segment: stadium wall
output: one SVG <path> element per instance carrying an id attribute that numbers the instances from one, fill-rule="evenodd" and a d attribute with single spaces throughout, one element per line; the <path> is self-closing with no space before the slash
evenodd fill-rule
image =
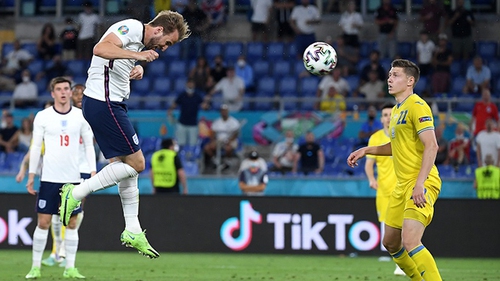
<path id="1" fill-rule="evenodd" d="M 197 252 L 295 254 L 356 255 L 376 256 L 385 255 L 381 247 L 381 230 L 375 214 L 375 201 L 371 198 L 302 198 L 254 197 L 142 196 L 140 211 L 141 224 L 147 231 L 149 240 L 161 253 L 176 252 Z M 452 200 L 442 199 L 437 202 L 434 220 L 426 232 L 423 243 L 438 257 L 500 257 L 500 224 L 496 223 L 500 218 L 500 204 L 496 201 L 464 200 Z M 90 251 L 121 251 L 127 248 L 120 246 L 119 237 L 123 229 L 123 219 L 119 197 L 94 195 L 85 202 L 85 219 L 80 230 L 80 249 Z M 32 235 L 36 222 L 34 210 L 35 197 L 27 195 L 4 194 L 0 196 L 0 249 L 31 249 Z"/>

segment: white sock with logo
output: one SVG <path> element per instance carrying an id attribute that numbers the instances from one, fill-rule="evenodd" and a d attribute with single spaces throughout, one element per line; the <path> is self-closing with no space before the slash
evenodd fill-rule
<path id="1" fill-rule="evenodd" d="M 76 229 L 72 229 L 66 228 L 65 234 L 65 238 L 66 258 L 66 268 L 71 268 L 75 267 L 75 263 L 77 248 L 78 250 L 79 239 L 78 230 Z"/>
<path id="2" fill-rule="evenodd" d="M 37 226 L 35 229 L 33 236 L 32 255 L 32 266 L 35 267 L 41 267 L 41 262 L 44 250 L 45 250 L 46 245 L 48 237 L 49 230 L 47 229 L 42 229 Z"/>
<path id="3" fill-rule="evenodd" d="M 113 186 L 126 179 L 137 176 L 138 172 L 129 165 L 120 161 L 116 161 L 111 163 L 107 165 L 100 171 L 94 176 L 86 180 L 79 185 L 75 186 L 72 193 L 73 197 L 77 200 L 81 200 L 91 193 L 100 190 Z"/>
<path id="4" fill-rule="evenodd" d="M 142 229 L 138 218 L 139 208 L 139 191 L 137 185 L 138 176 L 133 176 L 135 177 L 125 179 L 118 183 L 119 190 L 119 194 L 121 199 L 122 205 L 125 221 L 125 229 L 135 234 L 142 232 Z"/>

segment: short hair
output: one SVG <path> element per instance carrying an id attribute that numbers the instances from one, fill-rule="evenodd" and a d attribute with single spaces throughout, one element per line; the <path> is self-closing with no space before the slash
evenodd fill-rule
<path id="1" fill-rule="evenodd" d="M 177 12 L 168 10 L 164 10 L 159 12 L 157 16 L 152 20 L 148 24 L 154 27 L 160 26 L 163 27 L 163 34 L 166 35 L 178 30 L 179 34 L 179 42 L 185 39 L 190 36 L 191 32 L 188 24 L 185 20 L 183 16 Z"/>
<path id="2" fill-rule="evenodd" d="M 51 93 L 54 89 L 56 84 L 64 83 L 68 83 L 71 88 L 72 81 L 69 79 L 65 77 L 59 76 L 61 77 L 56 77 L 51 80 L 50 83 L 50 87 Z"/>
<path id="3" fill-rule="evenodd" d="M 83 88 L 84 90 L 86 89 L 85 85 L 78 83 L 79 84 L 75 84 L 72 88 L 73 91 L 77 89 L 75 88 Z"/>
<path id="4" fill-rule="evenodd" d="M 164 149 L 168 149 L 175 144 L 174 143 L 174 142 L 172 138 L 169 138 L 162 140 L 161 144 L 161 148 Z"/>
<path id="5" fill-rule="evenodd" d="M 420 70 L 418 66 L 414 63 L 408 60 L 404 59 L 396 59 L 391 63 L 391 67 L 396 67 L 403 68 L 403 72 L 408 76 L 413 76 L 415 81 L 413 87 L 415 87 L 420 77 Z"/>
<path id="6" fill-rule="evenodd" d="M 385 109 L 389 109 L 387 108 L 392 109 L 394 106 L 395 105 L 391 102 L 386 102 L 388 103 L 384 103 L 381 107 L 381 110 Z"/>

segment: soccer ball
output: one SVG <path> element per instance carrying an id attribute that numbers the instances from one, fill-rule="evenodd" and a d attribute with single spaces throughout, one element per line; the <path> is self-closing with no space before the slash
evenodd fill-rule
<path id="1" fill-rule="evenodd" d="M 331 72 L 335 67 L 337 63 L 337 54 L 335 50 L 332 46 L 327 43 L 323 42 L 315 42 L 307 47 L 303 54 L 303 62 L 305 67 L 311 74 L 320 76 L 325 75 Z"/>

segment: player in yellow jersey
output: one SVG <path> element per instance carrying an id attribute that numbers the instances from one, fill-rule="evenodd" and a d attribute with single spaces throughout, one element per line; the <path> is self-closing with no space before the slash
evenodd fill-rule
<path id="1" fill-rule="evenodd" d="M 352 167 L 356 166 L 359 159 L 367 155 L 393 156 L 394 169 L 397 179 L 397 184 L 391 195 L 386 215 L 383 244 L 400 268 L 414 281 L 437 281 L 442 280 L 433 256 L 421 242 L 422 237 L 426 227 L 430 224 L 434 213 L 434 207 L 441 188 L 441 181 L 436 167 L 434 163 L 438 149 L 438 144 L 435 136 L 432 111 L 426 102 L 412 91 L 418 80 L 421 72 L 415 63 L 402 59 L 397 59 L 392 62 L 387 81 L 389 94 L 395 97 L 397 104 L 392 110 L 389 131 L 390 142 L 384 145 L 363 147 L 350 154 L 347 160 L 347 164 Z"/>
<path id="2" fill-rule="evenodd" d="M 396 185 L 397 180 L 395 175 L 392 157 L 388 156 L 382 156 L 368 155 L 365 164 L 365 173 L 369 181 L 369 186 L 376 191 L 376 208 L 379 221 L 381 225 L 385 224 L 386 213 L 390 196 Z M 381 115 L 381 123 L 383 124 L 383 128 L 373 134 L 369 139 L 368 146 L 376 146 L 385 144 L 390 142 L 389 133 L 389 126 L 391 118 L 391 114 L 394 104 L 388 103 L 382 106 Z M 395 275 L 406 275 L 396 264 L 396 268 L 394 272 Z M 377 178 L 375 178 L 374 165 L 377 167 Z"/>

